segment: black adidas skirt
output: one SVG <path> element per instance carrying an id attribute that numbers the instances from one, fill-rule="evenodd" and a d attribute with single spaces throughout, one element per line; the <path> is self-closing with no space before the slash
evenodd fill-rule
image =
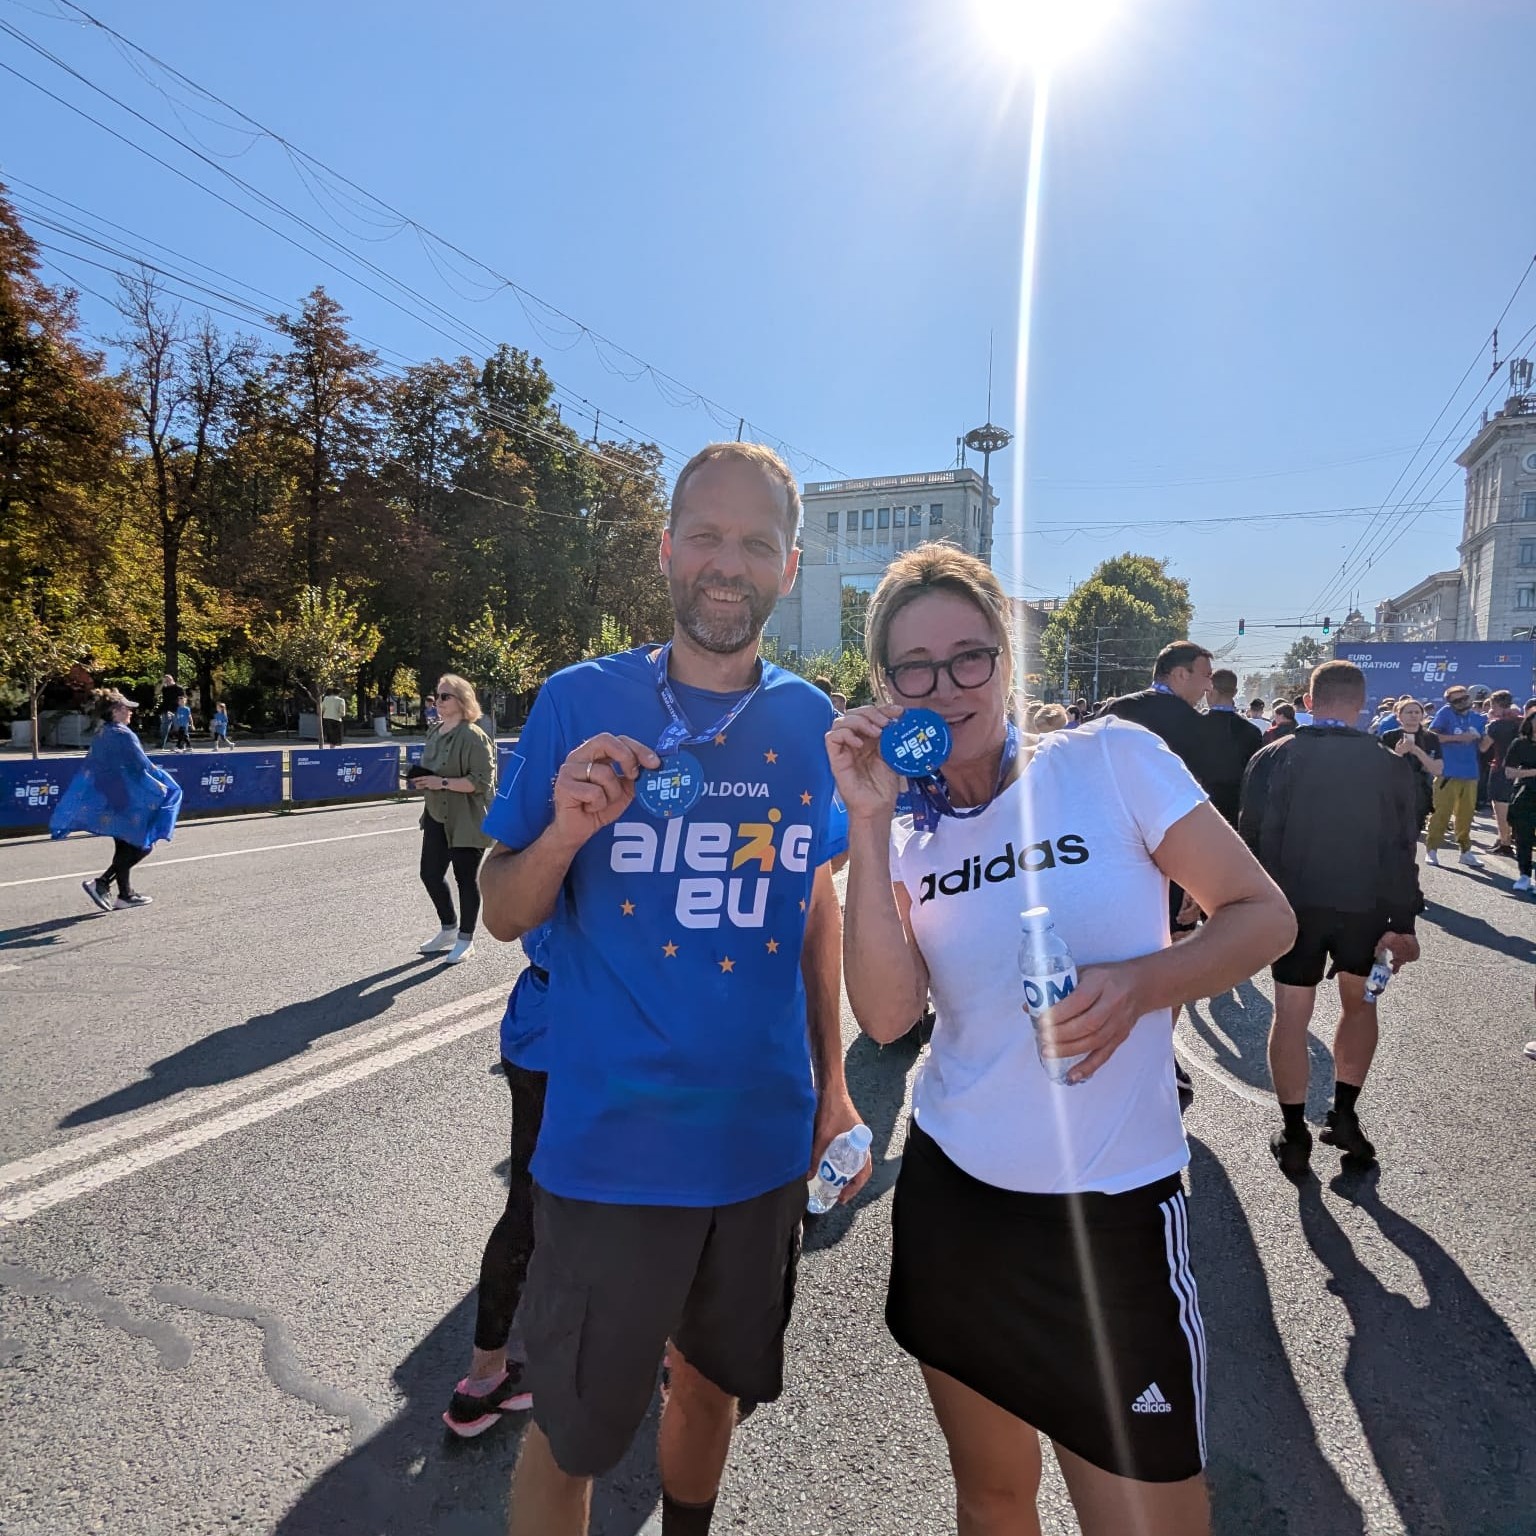
<path id="1" fill-rule="evenodd" d="M 895 1340 L 920 1362 L 955 1378 L 1093 1465 L 1120 1476 L 1151 1482 L 1181 1481 L 1201 1472 L 1205 1459 L 1205 1340 L 1189 1258 L 1186 1200 L 1177 1175 L 1120 1195 L 1057 1196 L 1009 1192 L 977 1180 L 956 1165 L 916 1123 L 910 1127 L 893 1205 L 893 1258 L 885 1317 Z"/>

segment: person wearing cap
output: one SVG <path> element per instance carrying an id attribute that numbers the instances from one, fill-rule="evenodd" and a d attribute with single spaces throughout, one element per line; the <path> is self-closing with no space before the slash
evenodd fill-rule
<path id="1" fill-rule="evenodd" d="M 132 890 L 131 873 L 157 841 L 172 839 L 183 791 L 170 774 L 149 760 L 129 723 L 137 704 L 114 688 L 95 691 L 95 712 L 100 724 L 82 766 L 61 797 L 50 821 L 50 835 L 57 840 L 77 831 L 114 839 L 114 860 L 101 875 L 81 883 L 87 898 L 101 911 L 124 910 L 148 905 L 152 898 Z"/>
<path id="2" fill-rule="evenodd" d="M 1441 747 L 1442 775 L 1434 790 L 1433 811 L 1426 834 L 1427 862 L 1439 866 L 1439 849 L 1453 818 L 1462 866 L 1481 869 L 1481 862 L 1472 849 L 1472 831 L 1479 777 L 1479 756 L 1489 745 L 1487 716 L 1472 709 L 1471 694 L 1465 685 L 1453 685 L 1444 690 L 1445 703 L 1429 724 Z"/>

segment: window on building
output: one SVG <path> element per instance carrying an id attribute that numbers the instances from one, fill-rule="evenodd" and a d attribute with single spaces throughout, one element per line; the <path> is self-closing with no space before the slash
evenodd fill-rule
<path id="1" fill-rule="evenodd" d="M 835 511 L 827 513 L 827 531 L 832 534 L 838 533 L 839 528 L 839 513 Z"/>
<path id="2" fill-rule="evenodd" d="M 1521 516 L 1523 520 L 1536 520 L 1536 493 L 1527 492 L 1522 496 Z"/>
<path id="3" fill-rule="evenodd" d="M 889 545 L 891 542 L 891 530 L 887 527 L 883 527 L 878 531 L 877 538 L 877 542 L 882 545 Z"/>
<path id="4" fill-rule="evenodd" d="M 1536 609 L 1536 585 L 1522 585 L 1516 589 L 1516 607 L 1523 610 Z"/>
<path id="5" fill-rule="evenodd" d="M 904 528 L 906 520 L 906 511 L 905 507 L 896 507 L 892 509 L 893 513 L 893 526 L 897 528 Z"/>
<path id="6" fill-rule="evenodd" d="M 930 504 L 929 511 L 929 522 L 930 526 L 940 526 L 943 522 L 943 515 L 944 509 L 942 504 Z"/>
<path id="7" fill-rule="evenodd" d="M 873 529 L 875 514 L 874 509 L 863 509 L 862 516 L 862 529 L 869 530 Z"/>
<path id="8" fill-rule="evenodd" d="M 1525 539 L 1520 541 L 1519 550 L 1519 565 L 1524 566 L 1536 565 L 1536 540 Z"/>
<path id="9" fill-rule="evenodd" d="M 835 564 L 839 563 L 839 550 L 838 545 L 834 542 L 830 542 L 826 550 L 825 563 L 831 564 Z"/>
<path id="10" fill-rule="evenodd" d="M 888 507 L 882 507 L 877 509 L 877 527 L 881 529 L 888 529 L 891 525 L 891 509 Z"/>

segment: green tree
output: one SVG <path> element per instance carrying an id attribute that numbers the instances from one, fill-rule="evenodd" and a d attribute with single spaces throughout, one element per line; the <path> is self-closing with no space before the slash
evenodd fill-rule
<path id="1" fill-rule="evenodd" d="M 89 624 L 74 608 L 56 606 L 51 617 L 44 619 L 25 598 L 13 598 L 0 607 L 0 672 L 23 687 L 27 695 L 31 725 L 31 752 L 34 759 L 39 755 L 39 700 L 46 686 L 86 660 L 92 653 L 92 634 Z"/>
<path id="2" fill-rule="evenodd" d="M 584 650 L 582 659 L 593 659 L 633 648 L 634 643 L 631 632 L 622 625 L 614 616 L 604 613 L 600 617 L 597 635 Z"/>
<path id="3" fill-rule="evenodd" d="M 364 619 L 338 588 L 324 589 L 311 586 L 301 591 L 291 617 L 280 612 L 258 630 L 255 640 L 260 651 L 283 669 L 318 708 L 321 697 L 332 688 L 342 686 L 375 654 L 381 639 L 378 629 Z M 317 729 L 323 746 L 323 732 L 317 720 Z"/>
<path id="4" fill-rule="evenodd" d="M 500 701 L 507 695 L 523 694 L 537 686 L 543 675 L 543 662 L 538 650 L 522 630 L 500 624 L 488 607 L 467 629 L 454 633 L 452 653 L 456 669 L 464 676 L 483 686 Z"/>
<path id="5" fill-rule="evenodd" d="M 1102 562 L 1052 615 L 1041 640 L 1041 660 L 1047 688 L 1060 687 L 1065 676 L 1068 693 L 1092 691 L 1097 660 L 1097 697 L 1105 698 L 1147 686 L 1157 653 L 1167 644 L 1187 637 L 1193 614 L 1186 581 L 1169 576 L 1165 560 L 1129 552 Z"/>

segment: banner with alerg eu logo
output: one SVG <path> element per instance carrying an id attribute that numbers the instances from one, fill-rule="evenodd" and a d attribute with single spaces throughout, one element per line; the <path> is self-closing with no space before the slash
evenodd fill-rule
<path id="1" fill-rule="evenodd" d="M 388 796 L 399 792 L 399 747 L 392 746 L 343 748 L 308 751 L 294 751 L 291 755 L 291 797 L 294 802 Z"/>
<path id="2" fill-rule="evenodd" d="M 154 755 L 153 760 L 175 778 L 183 791 L 182 813 L 275 807 L 283 801 L 283 752 L 277 750 Z"/>
<path id="3" fill-rule="evenodd" d="M 0 762 L 0 828 L 45 827 L 63 791 L 78 771 L 83 759 L 31 760 Z"/>

